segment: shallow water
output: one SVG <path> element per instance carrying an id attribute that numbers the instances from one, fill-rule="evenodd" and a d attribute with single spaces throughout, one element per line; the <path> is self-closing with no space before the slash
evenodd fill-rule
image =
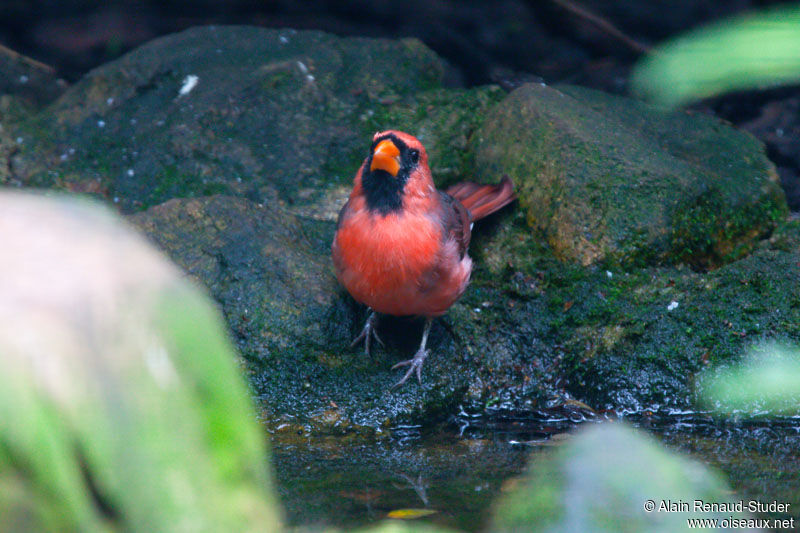
<path id="1" fill-rule="evenodd" d="M 796 522 L 800 522 L 800 417 L 766 418 L 751 420 L 737 420 L 715 419 L 705 414 L 688 413 L 671 417 L 669 425 L 659 421 L 639 421 L 639 426 L 647 428 L 672 450 L 679 451 L 715 468 L 724 474 L 732 488 L 744 499 L 766 502 L 790 503 L 789 513 L 766 513 L 763 517 L 784 519 L 794 517 Z"/>
<path id="2" fill-rule="evenodd" d="M 339 436 L 273 437 L 274 468 L 280 496 L 290 525 L 314 526 L 331 525 L 349 529 L 383 520 L 393 511 L 420 510 L 435 511 L 420 520 L 470 532 L 485 531 L 493 503 L 502 492 L 513 486 L 532 457 L 550 453 L 571 438 L 570 434 L 583 424 L 598 423 L 599 417 L 578 422 L 575 417 L 520 416 L 498 414 L 488 418 L 463 415 L 435 428 L 399 427 L 388 432 L 388 437 Z M 673 413 L 668 415 L 627 417 L 627 422 L 652 434 L 670 449 L 690 456 L 720 470 L 741 498 L 791 503 L 789 514 L 764 515 L 773 518 L 800 517 L 800 418 L 775 418 L 744 421 L 715 419 L 704 413 Z"/>

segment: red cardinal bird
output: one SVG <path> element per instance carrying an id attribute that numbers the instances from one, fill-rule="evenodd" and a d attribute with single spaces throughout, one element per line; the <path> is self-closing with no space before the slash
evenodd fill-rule
<path id="1" fill-rule="evenodd" d="M 443 314 L 465 292 L 473 264 L 466 251 L 470 242 L 472 223 L 500 209 L 515 199 L 512 182 L 506 177 L 497 185 L 481 185 L 467 182 L 454 185 L 445 192 L 435 189 L 426 152 L 419 140 L 409 134 L 391 130 L 375 134 L 369 154 L 355 176 L 353 191 L 340 212 L 332 248 L 332 255 L 338 280 L 356 300 L 369 307 L 371 312 L 361 333 L 353 342 L 353 346 L 363 339 L 368 355 L 372 336 L 382 344 L 376 332 L 377 313 L 401 316 L 416 315 L 427 318 L 420 347 L 412 359 L 398 363 L 392 369 L 409 365 L 408 371 L 394 387 L 402 386 L 415 371 L 420 383 L 422 365 L 427 356 L 426 343 L 433 318 Z"/>

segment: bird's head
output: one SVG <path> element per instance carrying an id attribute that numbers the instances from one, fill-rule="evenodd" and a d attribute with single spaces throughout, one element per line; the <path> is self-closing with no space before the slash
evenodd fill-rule
<path id="1" fill-rule="evenodd" d="M 403 196 L 411 191 L 432 189 L 433 183 L 428 163 L 427 153 L 419 140 L 413 136 L 400 131 L 388 130 L 374 135 L 370 150 L 362 168 L 361 181 L 368 207 L 385 215 L 402 207 Z"/>

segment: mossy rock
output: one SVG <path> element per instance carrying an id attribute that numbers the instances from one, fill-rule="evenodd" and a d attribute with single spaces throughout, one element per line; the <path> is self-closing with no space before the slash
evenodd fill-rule
<path id="1" fill-rule="evenodd" d="M 708 273 L 699 272 L 682 265 L 642 268 L 627 272 L 619 268 L 584 267 L 574 262 L 563 263 L 552 251 L 527 231 L 526 214 L 520 212 L 478 230 L 472 251 L 476 267 L 470 288 L 449 313 L 464 344 L 462 349 L 474 354 L 482 375 L 492 376 L 494 387 L 467 396 L 463 404 L 480 410 L 483 406 L 512 409 L 550 405 L 565 392 L 595 408 L 637 412 L 692 408 L 695 400 L 695 377 L 700 371 L 740 359 L 751 345 L 771 339 L 792 343 L 800 342 L 800 297 L 794 287 L 800 275 L 800 249 L 797 245 L 797 224 L 781 225 L 770 241 L 760 242 L 754 253 Z M 546 405 L 539 402 L 542 397 L 550 398 Z"/>
<path id="2" fill-rule="evenodd" d="M 628 268 L 658 264 L 685 263 L 701 269 L 714 268 L 747 254 L 788 212 L 775 169 L 765 155 L 763 145 L 753 137 L 706 115 L 667 111 L 633 100 L 578 87 L 531 84 L 518 88 L 499 105 L 491 109 L 480 130 L 473 138 L 477 170 L 487 181 L 507 173 L 518 186 L 521 206 L 526 209 L 529 224 L 541 233 L 559 257 L 586 265 L 601 263 Z"/>
<path id="3" fill-rule="evenodd" d="M 615 301 L 616 317 L 603 324 L 603 328 L 619 328 L 619 334 L 614 346 L 574 353 L 571 359 L 574 390 L 583 396 L 594 396 L 598 405 L 625 405 L 649 409 L 682 405 L 687 408 L 694 403 L 695 375 L 706 368 L 740 359 L 751 345 L 769 340 L 796 342 L 800 339 L 800 330 L 794 324 L 800 317 L 800 298 L 792 288 L 800 274 L 800 254 L 775 251 L 761 251 L 704 276 L 689 271 L 659 272 L 659 282 L 632 288 L 633 294 Z M 650 405 L 638 404 L 630 400 L 651 397 Z"/>
<path id="4" fill-rule="evenodd" d="M 442 61 L 419 41 L 335 37 L 321 32 L 238 27 L 200 27 L 151 41 L 122 57 L 90 72 L 47 109 L 30 120 L 15 123 L 13 136 L 21 138 L 15 179 L 24 184 L 97 194 L 125 211 L 136 211 L 175 197 L 195 197 L 221 193 L 245 196 L 264 203 L 277 197 L 300 212 L 334 195 L 334 203 L 341 202 L 376 130 L 401 126 L 419 134 L 439 153 L 460 154 L 439 159 L 450 173 L 461 173 L 461 154 L 482 113 L 477 112 L 500 98 L 500 89 L 474 89 L 451 94 L 441 92 Z M 335 209 L 313 213 L 319 217 L 335 218 Z"/>

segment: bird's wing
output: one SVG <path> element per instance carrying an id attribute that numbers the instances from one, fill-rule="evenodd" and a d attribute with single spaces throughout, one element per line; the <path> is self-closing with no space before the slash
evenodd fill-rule
<path id="1" fill-rule="evenodd" d="M 502 180 L 497 185 L 488 185 L 469 182 L 464 182 L 454 185 L 447 189 L 447 193 L 451 195 L 467 209 L 473 222 L 492 214 L 516 199 L 513 183 L 508 176 L 503 176 Z"/>
<path id="2" fill-rule="evenodd" d="M 445 238 L 450 238 L 455 240 L 458 244 L 460 257 L 463 258 L 467 251 L 471 237 L 471 221 L 469 212 L 461 203 L 450 195 L 441 191 L 436 191 L 439 193 L 441 210 L 442 221 L 445 232 Z"/>
<path id="3" fill-rule="evenodd" d="M 456 244 L 458 252 L 458 261 L 463 260 L 470 242 L 471 234 L 471 222 L 469 212 L 460 202 L 445 192 L 437 191 L 439 195 L 439 219 L 443 227 L 443 245 L 449 241 Z M 453 262 L 454 257 L 441 255 L 431 268 L 424 272 L 418 281 L 418 288 L 422 294 L 440 290 L 442 280 L 448 279 L 451 272 L 456 266 Z"/>
<path id="4" fill-rule="evenodd" d="M 349 198 L 345 203 L 340 210 L 338 215 L 335 229 L 338 230 L 341 226 L 344 220 L 348 218 L 351 214 L 350 210 L 348 209 L 350 204 Z"/>

